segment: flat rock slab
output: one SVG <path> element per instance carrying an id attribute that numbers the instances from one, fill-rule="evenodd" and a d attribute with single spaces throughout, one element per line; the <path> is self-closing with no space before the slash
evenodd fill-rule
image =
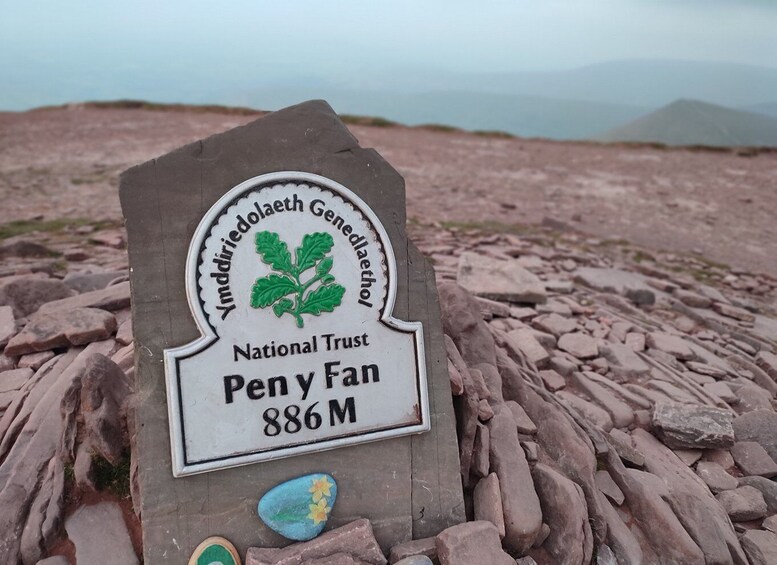
<path id="1" fill-rule="evenodd" d="M 570 354 L 579 359 L 589 359 L 599 356 L 599 351 L 596 339 L 586 334 L 579 332 L 574 332 L 562 336 L 558 341 L 558 348 Z"/>
<path id="2" fill-rule="evenodd" d="M 731 453 L 737 465 L 745 476 L 761 476 L 766 478 L 770 478 L 777 475 L 777 463 L 773 460 L 762 446 L 756 442 L 748 441 L 744 442 L 737 442 L 731 449 Z"/>
<path id="3" fill-rule="evenodd" d="M 7 344 L 10 339 L 16 334 L 16 324 L 12 306 L 0 306 L 0 348 Z"/>
<path id="4" fill-rule="evenodd" d="M 38 310 L 40 306 L 48 302 L 72 296 L 74 292 L 61 281 L 56 279 L 49 279 L 34 275 L 22 276 L 7 277 L 0 279 L 0 305 L 6 305 L 11 306 L 15 317 L 20 318 L 28 316 Z"/>
<path id="5" fill-rule="evenodd" d="M 766 516 L 768 509 L 762 493 L 754 487 L 745 485 L 732 490 L 726 490 L 715 496 L 733 521 L 747 521 L 759 519 Z"/>
<path id="6" fill-rule="evenodd" d="M 108 502 L 103 502 L 92 506 L 84 506 L 80 508 L 66 520 L 65 527 L 68 537 L 75 545 L 77 562 L 84 565 L 99 564 L 124 565 L 138 565 L 139 561 L 134 551 L 121 510 L 117 504 Z"/>
<path id="7" fill-rule="evenodd" d="M 437 554 L 441 565 L 469 565 L 478 564 L 501 565 L 515 565 L 515 560 L 502 550 L 497 528 L 492 523 L 485 521 L 474 521 L 465 523 L 449 528 L 437 536 Z"/>
<path id="8" fill-rule="evenodd" d="M 103 289 L 88 292 L 60 300 L 52 301 L 45 304 L 39 309 L 39 313 L 51 313 L 59 311 L 64 311 L 82 308 L 95 308 L 112 311 L 121 310 L 130 306 L 130 284 L 128 280 Z"/>
<path id="9" fill-rule="evenodd" d="M 613 373 L 618 377 L 626 379 L 647 375 L 650 371 L 650 366 L 638 356 L 632 347 L 626 344 L 614 343 L 604 343 L 599 349 L 600 353 L 608 362 Z"/>
<path id="10" fill-rule="evenodd" d="M 21 368 L 12 370 L 0 372 L 0 393 L 19 390 L 28 380 L 33 374 L 33 370 L 29 368 Z"/>
<path id="11" fill-rule="evenodd" d="M 736 441 L 754 441 L 760 444 L 767 452 L 771 457 L 777 461 L 777 413 L 770 410 L 757 410 L 742 415 L 734 419 L 733 426 L 736 436 Z"/>
<path id="12" fill-rule="evenodd" d="M 461 286 L 477 296 L 498 300 L 520 303 L 530 303 L 537 304 L 544 303 L 547 299 L 545 287 L 538 277 L 521 266 L 517 260 L 501 260 L 470 252 L 465 252 L 460 255 L 457 281 Z"/>
<path id="13" fill-rule="evenodd" d="M 660 332 L 653 332 L 647 335 L 646 340 L 647 346 L 669 354 L 680 360 L 691 360 L 695 357 L 694 353 L 688 344 L 683 338 L 666 333 Z"/>
<path id="14" fill-rule="evenodd" d="M 768 531 L 751 530 L 744 533 L 741 540 L 742 546 L 750 561 L 751 565 L 771 565 L 777 562 L 777 535 Z"/>
<path id="15" fill-rule="evenodd" d="M 374 536 L 372 527 L 369 521 L 365 519 L 360 519 L 333 530 L 329 531 L 310 541 L 290 545 L 282 549 L 248 548 L 245 565 L 299 565 L 318 559 L 322 559 L 339 554 L 346 554 L 353 559 L 372 565 L 385 565 L 387 562 Z"/>
<path id="16" fill-rule="evenodd" d="M 36 352 L 52 350 L 56 348 L 83 345 L 96 341 L 101 341 L 111 336 L 116 331 L 116 318 L 109 312 L 92 308 L 78 308 L 70 311 L 59 311 L 49 314 L 38 314 L 26 325 L 22 331 L 9 341 L 5 349 L 7 355 L 16 356 Z"/>
<path id="17" fill-rule="evenodd" d="M 455 425 L 434 271 L 405 235 L 405 181 L 374 150 L 362 148 L 328 104 L 317 100 L 272 113 L 246 125 L 191 144 L 124 172 L 121 178 L 120 196 L 127 227 L 132 289 L 133 327 L 136 351 L 143 351 L 135 368 L 136 389 L 144 400 L 136 409 L 139 478 L 146 564 L 184 563 L 200 541 L 216 533 L 232 541 L 242 554 L 249 546 L 278 547 L 287 542 L 264 525 L 256 517 L 256 503 L 262 494 L 277 484 L 304 474 L 327 472 L 336 478 L 341 492 L 326 527 L 336 528 L 360 516 L 371 519 L 377 540 L 385 549 L 413 538 L 429 537 L 465 519 Z M 391 242 L 397 262 L 396 318 L 423 322 L 431 423 L 431 432 L 173 479 L 162 351 L 201 337 L 186 299 L 185 264 L 193 234 L 206 212 L 229 190 L 248 179 L 276 171 L 299 171 L 322 175 L 352 189 L 378 216 Z M 380 491 L 380 503 L 371 494 Z"/>
<path id="18" fill-rule="evenodd" d="M 121 279 L 126 279 L 130 274 L 126 271 L 108 271 L 104 272 L 81 274 L 69 274 L 62 280 L 67 286 L 79 293 L 85 293 L 103 289 L 109 286 L 110 283 Z"/>
<path id="19" fill-rule="evenodd" d="M 615 269 L 584 267 L 575 271 L 574 277 L 577 282 L 601 292 L 619 294 L 629 299 L 636 304 L 653 304 L 655 300 L 655 292 L 647 285 L 645 277 L 637 273 Z"/>
<path id="20" fill-rule="evenodd" d="M 712 449 L 729 447 L 734 444 L 734 431 L 731 413 L 725 410 L 702 405 L 684 404 L 673 402 L 658 402 L 655 406 L 652 418 L 652 424 L 657 434 L 668 447 L 684 449 Z"/>

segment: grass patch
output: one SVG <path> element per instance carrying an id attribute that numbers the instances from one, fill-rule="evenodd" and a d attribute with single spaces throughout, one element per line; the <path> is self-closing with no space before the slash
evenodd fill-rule
<path id="1" fill-rule="evenodd" d="M 649 253 L 645 252 L 641 250 L 634 251 L 633 259 L 636 263 L 640 263 L 644 261 L 650 261 L 655 262 L 654 256 Z"/>
<path id="2" fill-rule="evenodd" d="M 265 112 L 251 108 L 241 107 L 232 107 L 220 105 L 207 104 L 203 105 L 175 104 L 156 103 L 142 100 L 123 99 L 112 101 L 93 101 L 85 102 L 84 106 L 88 108 L 103 109 L 132 109 L 156 111 L 190 112 L 199 113 L 214 113 L 232 115 L 253 115 L 264 114 Z"/>
<path id="3" fill-rule="evenodd" d="M 462 131 L 460 128 L 442 124 L 424 124 L 415 127 L 418 129 L 422 129 L 435 132 L 450 133 Z"/>
<path id="4" fill-rule="evenodd" d="M 91 225 L 98 229 L 114 225 L 110 222 L 97 222 L 93 220 L 82 218 L 61 218 L 50 220 L 20 220 L 9 222 L 4 224 L 0 224 L 0 240 L 6 239 L 35 232 L 52 233 L 87 225 Z"/>
<path id="5" fill-rule="evenodd" d="M 381 117 L 374 117 L 344 114 L 338 115 L 345 124 L 378 127 L 393 127 L 399 125 L 398 123 Z"/>
<path id="6" fill-rule="evenodd" d="M 93 467 L 95 488 L 100 491 L 107 490 L 119 498 L 126 498 L 130 496 L 130 455 L 126 451 L 119 462 L 114 466 L 98 455 L 93 455 Z"/>
<path id="7" fill-rule="evenodd" d="M 516 136 L 507 132 L 502 131 L 498 130 L 476 130 L 471 133 L 478 136 L 505 139 L 516 139 Z"/>

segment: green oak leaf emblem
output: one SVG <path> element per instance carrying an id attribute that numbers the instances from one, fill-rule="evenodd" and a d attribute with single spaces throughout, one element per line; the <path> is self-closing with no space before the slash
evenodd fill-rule
<path id="1" fill-rule="evenodd" d="M 251 299 L 250 303 L 253 308 L 271 308 L 278 318 L 288 313 L 294 317 L 299 328 L 304 327 L 303 314 L 319 315 L 325 312 L 331 312 L 340 305 L 346 289 L 335 282 L 335 278 L 330 272 L 333 266 L 333 257 L 327 256 L 334 244 L 332 236 L 324 231 L 304 235 L 301 245 L 294 250 L 294 261 L 286 243 L 280 239 L 279 234 L 262 230 L 255 235 L 256 250 L 263 262 L 273 269 L 274 273 L 257 279 L 251 290 Z M 302 282 L 301 275 L 313 268 L 314 273 L 306 282 Z"/>

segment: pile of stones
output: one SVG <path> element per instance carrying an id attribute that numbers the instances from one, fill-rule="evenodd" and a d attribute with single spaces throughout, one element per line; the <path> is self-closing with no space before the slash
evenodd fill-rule
<path id="1" fill-rule="evenodd" d="M 245 562 L 251 565 L 290 564 L 496 564 L 777 563 L 777 413 L 773 410 L 777 384 L 777 313 L 773 310 L 777 279 L 708 263 L 698 256 L 648 252 L 631 246 L 543 230 L 517 235 L 414 224 L 410 235 L 436 267 L 468 520 L 433 537 L 400 544 L 385 555 L 375 541 L 369 521 L 361 519 L 285 549 L 250 549 Z M 133 344 L 124 236 L 120 228 L 94 230 L 88 227 L 5 240 L 0 252 L 0 562 L 55 565 L 75 563 L 137 564 L 140 548 L 137 487 L 133 479 L 132 424 Z M 106 475 L 123 478 L 124 490 L 106 484 Z"/>

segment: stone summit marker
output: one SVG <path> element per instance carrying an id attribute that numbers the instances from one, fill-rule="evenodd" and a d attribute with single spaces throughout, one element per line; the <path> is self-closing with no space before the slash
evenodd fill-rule
<path id="1" fill-rule="evenodd" d="M 339 494 L 327 528 L 369 517 L 383 549 L 410 539 L 430 536 L 464 519 L 454 421 L 433 271 L 405 235 L 404 185 L 400 176 L 372 150 L 363 149 L 325 102 L 309 102 L 270 114 L 243 127 L 194 143 L 123 173 L 120 192 L 128 231 L 136 354 L 136 410 L 137 452 L 146 563 L 183 563 L 202 540 L 215 534 L 227 537 L 243 554 L 248 546 L 278 547 L 288 543 L 264 525 L 256 515 L 257 500 L 274 485 L 303 474 L 328 473 L 337 479 Z"/>

